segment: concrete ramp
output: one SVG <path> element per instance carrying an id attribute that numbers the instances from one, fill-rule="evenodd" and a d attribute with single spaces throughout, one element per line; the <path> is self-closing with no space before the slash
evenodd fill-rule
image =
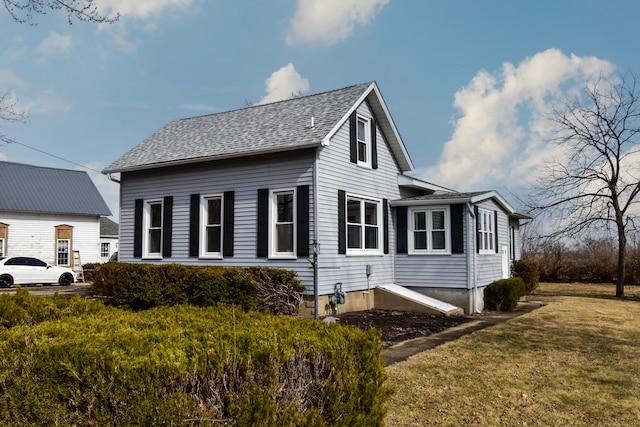
<path id="1" fill-rule="evenodd" d="M 385 285 L 378 285 L 375 289 L 375 304 L 376 308 L 386 310 L 407 311 L 450 316 L 464 315 L 463 309 L 442 301 L 419 293 L 395 284 L 389 284 Z"/>

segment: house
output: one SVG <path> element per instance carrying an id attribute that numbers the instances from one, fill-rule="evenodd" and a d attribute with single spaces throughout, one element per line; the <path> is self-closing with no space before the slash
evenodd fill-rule
<path id="1" fill-rule="evenodd" d="M 17 255 L 27 255 L 39 258 L 53 265 L 73 267 L 73 252 L 78 251 L 81 263 L 98 262 L 100 258 L 100 217 L 112 214 L 97 189 L 86 172 L 29 165 L 4 161 L 0 161 L 0 182 L 4 183 L 0 200 L 0 256 Z"/>
<path id="2" fill-rule="evenodd" d="M 296 271 L 307 288 L 305 307 L 313 311 L 317 300 L 319 314 L 325 314 L 346 295 L 341 310 L 366 309 L 380 304 L 376 290 L 398 285 L 454 304 L 468 312 L 482 309 L 482 289 L 494 280 L 509 275 L 509 262 L 519 257 L 519 220 L 523 218 L 496 192 L 460 193 L 407 175 L 414 167 L 376 82 L 369 82 L 323 93 L 231 111 L 172 121 L 104 169 L 104 174 L 120 173 L 120 260 L 127 262 L 210 264 L 232 266 L 267 265 Z"/>
<path id="3" fill-rule="evenodd" d="M 118 238 L 119 228 L 117 223 L 106 217 L 100 217 L 100 263 L 108 262 L 114 254 L 118 252 Z"/>

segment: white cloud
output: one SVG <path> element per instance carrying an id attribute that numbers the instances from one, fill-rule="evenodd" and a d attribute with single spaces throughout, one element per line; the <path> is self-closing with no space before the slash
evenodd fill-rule
<path id="1" fill-rule="evenodd" d="M 135 42 L 128 39 L 127 34 L 127 19 L 133 19 L 144 22 L 140 24 L 138 21 L 137 27 L 147 31 L 155 31 L 157 23 L 153 19 L 170 9 L 186 9 L 192 6 L 194 0 L 95 0 L 96 5 L 101 14 L 111 16 L 119 13 L 120 19 L 114 23 L 102 23 L 98 25 L 98 28 L 109 32 L 117 49 L 126 53 L 131 53 L 135 51 L 137 47 Z"/>
<path id="2" fill-rule="evenodd" d="M 48 37 L 39 44 L 37 48 L 37 52 L 44 58 L 52 58 L 61 55 L 68 51 L 71 45 L 71 37 L 61 35 L 55 32 L 51 32 Z"/>
<path id="3" fill-rule="evenodd" d="M 271 75 L 265 82 L 268 94 L 262 98 L 259 104 L 264 104 L 287 99 L 298 94 L 307 92 L 310 88 L 310 84 L 307 78 L 302 78 L 291 62 L 285 66 L 274 72 Z"/>
<path id="4" fill-rule="evenodd" d="M 494 187 L 499 183 L 513 187 L 529 178 L 551 152 L 547 143 L 552 125 L 548 117 L 554 105 L 569 93 L 583 87 L 585 82 L 612 74 L 615 68 L 612 63 L 593 57 L 580 57 L 573 54 L 568 56 L 556 49 L 550 49 L 526 59 L 516 66 L 505 62 L 500 72 L 493 73 L 483 70 L 476 75 L 469 84 L 455 94 L 454 106 L 460 115 L 454 122 L 454 130 L 451 140 L 446 142 L 437 166 L 427 169 L 424 175 L 427 180 L 460 190 L 471 190 L 489 184 Z"/>
<path id="5" fill-rule="evenodd" d="M 348 38 L 353 32 L 356 25 L 364 26 L 373 20 L 379 11 L 387 4 L 390 0 L 299 0 L 297 12 L 291 22 L 291 26 L 286 42 L 290 45 L 298 43 L 318 43 L 330 45 L 340 42 Z"/>
<path id="6" fill-rule="evenodd" d="M 129 0 L 95 0 L 99 10 L 109 14 L 119 13 L 123 17 L 128 17 L 140 19 L 147 19 L 153 15 L 161 13 L 165 9 L 170 7 L 183 8 L 189 7 L 192 3 L 192 0 L 137 0 L 133 1 Z"/>
<path id="7" fill-rule="evenodd" d="M 69 111 L 72 107 L 68 104 L 66 104 L 62 98 L 54 93 L 53 90 L 46 90 L 37 98 L 29 103 L 28 102 L 27 109 L 30 112 L 41 114 L 46 114 L 53 111 Z"/>

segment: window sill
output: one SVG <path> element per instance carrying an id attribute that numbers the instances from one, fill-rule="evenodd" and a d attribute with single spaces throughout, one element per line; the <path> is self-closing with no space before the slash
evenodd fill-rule
<path id="1" fill-rule="evenodd" d="M 436 256 L 451 255 L 451 252 L 446 251 L 441 251 L 437 252 L 433 251 L 412 251 L 414 252 L 409 252 L 408 255 L 417 256 L 428 256 L 426 255 L 432 256 L 430 255 Z"/>

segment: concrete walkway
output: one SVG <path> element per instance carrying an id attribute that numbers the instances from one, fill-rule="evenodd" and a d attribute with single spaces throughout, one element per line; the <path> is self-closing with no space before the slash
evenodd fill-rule
<path id="1" fill-rule="evenodd" d="M 436 347 L 447 342 L 452 341 L 462 336 L 497 324 L 530 312 L 537 308 L 541 307 L 543 304 L 539 302 L 519 302 L 515 310 L 511 312 L 493 312 L 489 314 L 477 315 L 470 316 L 475 319 L 445 330 L 439 333 L 404 341 L 382 350 L 382 356 L 387 366 L 404 360 L 413 355 Z"/>

